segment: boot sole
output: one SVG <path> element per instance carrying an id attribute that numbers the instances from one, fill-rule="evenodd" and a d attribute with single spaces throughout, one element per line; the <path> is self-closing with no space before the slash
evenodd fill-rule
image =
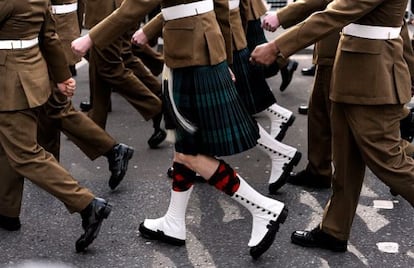
<path id="1" fill-rule="evenodd" d="M 301 159 L 302 155 L 301 152 L 297 151 L 292 159 L 283 169 L 284 170 L 282 174 L 278 180 L 276 182 L 269 184 L 269 193 L 273 195 L 277 193 L 277 192 L 282 186 L 286 184 L 291 172 L 293 169 L 293 167 L 297 165 Z"/>
<path id="2" fill-rule="evenodd" d="M 300 239 L 297 239 L 292 236 L 291 238 L 291 242 L 294 244 L 304 247 L 311 248 L 318 248 L 325 249 L 329 250 L 333 252 L 346 252 L 347 250 L 347 246 L 337 246 L 327 245 L 320 243 L 313 243 L 305 242 Z"/>
<path id="3" fill-rule="evenodd" d="M 149 139 L 147 143 L 151 149 L 155 149 L 166 139 L 167 133 L 164 131 L 163 130 L 160 134 L 154 137 Z"/>
<path id="4" fill-rule="evenodd" d="M 149 229 L 144 226 L 143 222 L 142 222 L 139 227 L 139 231 L 143 237 L 148 239 L 161 241 L 169 244 L 177 246 L 181 246 L 185 245 L 185 240 L 179 239 L 169 236 L 165 235 L 163 231 L 157 230 L 159 231 L 154 231 Z"/>
<path id="5" fill-rule="evenodd" d="M 103 220 L 108 218 L 109 214 L 111 213 L 112 207 L 110 204 L 106 204 L 106 206 L 99 211 L 99 220 L 94 224 L 89 227 L 85 232 L 76 242 L 76 252 L 82 252 L 95 240 L 99 233 Z"/>
<path id="6" fill-rule="evenodd" d="M 281 142 L 284 138 L 288 129 L 293 123 L 295 121 L 296 117 L 292 114 L 289 118 L 287 122 L 283 123 L 282 122 L 282 127 L 279 133 L 275 138 L 276 140 Z"/>
<path id="7" fill-rule="evenodd" d="M 264 237 L 259 243 L 259 244 L 253 247 L 251 247 L 250 252 L 251 257 L 256 260 L 257 259 L 265 252 L 268 250 L 273 243 L 275 239 L 277 233 L 279 229 L 279 225 L 284 223 L 286 221 L 288 214 L 288 210 L 285 206 L 276 220 L 277 221 L 270 221 L 270 223 L 267 227 L 269 230 Z"/>
<path id="8" fill-rule="evenodd" d="M 124 158 L 126 161 L 125 167 L 122 169 L 120 175 L 117 177 L 116 178 L 111 176 L 108 183 L 108 184 L 112 191 L 113 190 L 117 187 L 124 178 L 125 175 L 128 168 L 129 160 L 133 157 L 134 151 L 134 149 L 130 148 L 128 148 Z"/>

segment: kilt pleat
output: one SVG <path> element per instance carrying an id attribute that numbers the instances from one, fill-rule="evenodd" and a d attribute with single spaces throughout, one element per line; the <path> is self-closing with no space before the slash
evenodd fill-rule
<path id="1" fill-rule="evenodd" d="M 248 21 L 248 23 L 246 37 L 249 51 L 253 51 L 256 46 L 267 42 L 267 40 L 264 33 L 263 28 L 261 28 L 261 19 L 256 19 L 258 20 L 254 20 Z"/>
<path id="2" fill-rule="evenodd" d="M 240 97 L 251 115 L 261 112 L 276 102 L 276 99 L 267 82 L 262 67 L 253 65 L 249 63 L 250 53 L 246 47 L 245 49 L 233 52 L 233 68 L 236 78 L 236 87 Z"/>
<path id="3" fill-rule="evenodd" d="M 203 154 L 215 156 L 220 156 L 231 155 L 242 152 L 255 146 L 258 138 L 258 131 L 256 123 L 244 107 L 237 93 L 233 82 L 230 76 L 227 63 L 224 62 L 214 66 L 202 66 L 187 68 L 173 69 L 174 83 L 174 87 L 173 91 L 175 104 L 182 115 L 194 124 L 197 128 L 195 133 L 191 134 L 180 128 L 177 129 L 177 140 L 175 146 L 177 151 L 188 154 Z"/>
<path id="4" fill-rule="evenodd" d="M 250 82 L 249 56 L 249 52 L 247 48 L 237 51 L 233 51 L 233 63 L 232 68 L 234 72 L 236 79 L 235 85 L 238 93 L 246 108 L 250 114 L 256 114 L 256 106 L 253 94 L 254 94 L 251 87 Z"/>

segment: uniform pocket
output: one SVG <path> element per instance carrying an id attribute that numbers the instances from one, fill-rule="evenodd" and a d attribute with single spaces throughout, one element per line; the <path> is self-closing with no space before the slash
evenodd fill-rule
<path id="1" fill-rule="evenodd" d="M 383 69 L 384 69 L 382 60 L 383 40 L 370 40 L 347 36 L 342 36 L 342 39 L 339 45 L 336 58 L 335 69 L 336 77 L 334 77 L 336 88 L 344 94 L 360 98 L 373 98 L 380 97 L 379 95 L 383 93 L 381 89 L 377 86 L 382 80 Z"/>
<path id="2" fill-rule="evenodd" d="M 194 52 L 194 31 L 195 27 L 193 23 L 187 18 L 186 19 L 180 20 L 181 19 L 175 20 L 167 21 L 164 27 L 163 32 L 164 43 L 167 44 L 164 48 L 164 53 L 173 59 L 182 60 L 192 60 Z"/>
<path id="3" fill-rule="evenodd" d="M 383 40 L 379 40 L 367 39 L 350 36 L 343 36 L 341 42 L 341 49 L 342 51 L 359 53 L 371 54 L 375 55 L 376 54 L 381 54 L 384 45 L 384 41 Z"/>

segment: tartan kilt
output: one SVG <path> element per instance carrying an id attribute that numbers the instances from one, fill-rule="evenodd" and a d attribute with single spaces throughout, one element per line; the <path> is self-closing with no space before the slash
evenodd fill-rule
<path id="1" fill-rule="evenodd" d="M 173 98 L 176 106 L 181 115 L 182 115 L 196 127 L 195 133 L 190 133 L 178 125 L 176 129 L 176 137 L 175 150 L 181 153 L 194 155 L 201 154 L 212 156 L 224 156 L 236 154 L 247 150 L 256 146 L 259 136 L 257 124 L 249 113 L 245 109 L 238 95 L 228 69 L 226 61 L 219 64 L 211 66 L 193 66 L 189 67 L 172 69 L 173 79 Z"/>
<path id="2" fill-rule="evenodd" d="M 254 20 L 248 21 L 248 23 L 246 37 L 249 51 L 253 51 L 256 46 L 267 42 L 267 40 L 265 36 L 263 28 L 261 26 L 261 19 L 256 19 L 258 20 Z"/>
<path id="3" fill-rule="evenodd" d="M 247 48 L 237 51 L 233 51 L 233 69 L 236 79 L 236 88 L 245 106 L 251 115 L 261 112 L 276 102 L 276 100 L 265 78 L 262 66 L 256 66 L 249 63 L 250 52 Z"/>

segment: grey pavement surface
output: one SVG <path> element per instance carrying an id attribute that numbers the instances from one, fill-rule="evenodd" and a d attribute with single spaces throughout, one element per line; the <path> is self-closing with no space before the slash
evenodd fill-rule
<path id="1" fill-rule="evenodd" d="M 0 267 L 13 266 L 27 260 L 64 263 L 73 267 L 406 267 L 414 267 L 413 208 L 400 197 L 391 196 L 387 187 L 368 170 L 346 253 L 333 253 L 325 250 L 304 248 L 291 244 L 290 236 L 293 231 L 313 228 L 321 219 L 323 208 L 330 194 L 330 190 L 316 191 L 290 185 L 283 186 L 278 195 L 272 197 L 285 202 L 289 209 L 289 217 L 280 230 L 272 247 L 257 261 L 251 260 L 247 243 L 250 235 L 251 217 L 246 210 L 224 194 L 205 184 L 197 184 L 192 194 L 186 216 L 187 230 L 187 244 L 180 248 L 145 239 L 139 236 L 138 226 L 146 217 L 155 218 L 165 214 L 169 201 L 171 183 L 165 174 L 172 157 L 172 145 L 165 143 L 157 150 L 150 150 L 146 143 L 152 132 L 151 122 L 147 122 L 121 97 L 115 92 L 112 97 L 113 111 L 109 114 L 107 131 L 120 142 L 128 144 L 135 148 L 135 153 L 130 163 L 126 177 L 117 190 L 111 191 L 107 185 L 109 174 L 106 159 L 102 157 L 92 162 L 66 138 L 62 135 L 61 162 L 83 185 L 89 188 L 97 195 L 111 201 L 114 210 L 102 226 L 100 235 L 84 254 L 75 253 L 75 242 L 81 233 L 81 220 L 78 214 L 70 215 L 59 201 L 29 182 L 25 184 L 24 201 L 21 215 L 22 229 L 14 233 L 0 230 Z M 270 78 L 269 82 L 280 104 L 292 110 L 297 117 L 283 142 L 298 148 L 304 155 L 295 170 L 300 171 L 306 164 L 307 136 L 307 116 L 298 114 L 299 105 L 306 104 L 311 90 L 313 78 L 300 75 L 300 69 L 311 65 L 311 53 L 305 51 L 292 57 L 300 63 L 291 84 L 285 92 L 279 92 L 280 75 Z M 237 171 L 259 191 L 266 194 L 271 161 L 259 149 L 252 149 L 241 154 L 225 158 Z M 78 69 L 78 90 L 73 100 L 75 107 L 88 97 L 87 64 Z M 388 246 L 385 250 L 397 252 L 387 253 L 377 247 L 380 242 L 397 243 L 398 249 Z M 376 201 L 391 201 L 392 209 L 375 208 Z M 259 117 L 258 121 L 268 128 L 270 123 L 265 117 Z M 48 267 L 43 263 L 37 267 Z"/>

